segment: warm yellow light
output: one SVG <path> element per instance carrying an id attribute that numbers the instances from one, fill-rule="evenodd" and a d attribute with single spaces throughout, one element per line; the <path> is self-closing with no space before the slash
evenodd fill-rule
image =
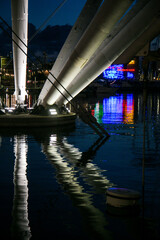
<path id="1" fill-rule="evenodd" d="M 50 71 L 46 70 L 45 69 L 44 74 L 48 75 L 50 73 L 48 72 Z"/>
<path id="2" fill-rule="evenodd" d="M 128 64 L 128 65 L 132 65 L 135 64 L 135 60 L 131 60 Z"/>

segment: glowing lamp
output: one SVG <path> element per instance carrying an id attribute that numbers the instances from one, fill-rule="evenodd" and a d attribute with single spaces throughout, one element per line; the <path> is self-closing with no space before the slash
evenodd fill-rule
<path id="1" fill-rule="evenodd" d="M 53 109 L 49 109 L 50 115 L 56 115 L 57 113 L 56 109 L 51 108 Z"/>

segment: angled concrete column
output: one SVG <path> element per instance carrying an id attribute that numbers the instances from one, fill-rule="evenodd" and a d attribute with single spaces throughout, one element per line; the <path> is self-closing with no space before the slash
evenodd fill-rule
<path id="1" fill-rule="evenodd" d="M 137 55 L 140 50 L 141 52 L 141 49 L 150 43 L 150 41 L 160 34 L 160 16 L 158 16 L 158 17 L 154 19 L 152 23 L 149 27 L 149 28 L 145 30 L 143 34 L 138 38 L 119 56 L 113 64 L 127 64 L 133 57 Z"/>
<path id="2" fill-rule="evenodd" d="M 157 24 L 155 25 L 158 26 L 160 6 L 160 0 L 152 0 L 147 4 L 138 12 L 136 16 L 130 20 L 127 25 L 123 27 L 123 28 L 109 43 L 105 45 L 105 40 L 104 43 L 104 47 L 100 49 L 97 49 L 96 53 L 92 57 L 91 59 L 86 65 L 73 80 L 67 88 L 67 91 L 74 97 L 93 81 L 96 78 L 119 57 L 128 49 L 132 46 L 139 37 L 139 41 L 145 32 L 146 34 L 148 29 L 153 30 L 151 34 L 144 35 L 148 38 L 151 38 L 157 32 L 156 28 L 153 28 L 153 24 Z M 66 99 L 61 96 L 56 100 L 59 105 L 67 103 Z M 65 95 L 69 101 L 72 98 L 67 94 Z"/>
<path id="3" fill-rule="evenodd" d="M 71 30 L 59 54 L 50 72 L 54 75 L 49 74 L 48 78 L 54 83 L 55 81 L 54 77 L 58 77 L 62 69 L 70 56 L 74 49 L 74 48 L 82 36 L 88 26 L 98 10 L 103 0 L 87 0 L 87 1 L 80 14 L 77 20 Z M 53 86 L 51 82 L 47 79 L 40 93 L 38 102 L 41 103 L 42 99 L 44 99 L 52 87 Z"/>
<path id="4" fill-rule="evenodd" d="M 114 26 L 124 14 L 131 4 L 133 0 L 125 0 L 121 1 L 117 0 L 104 0 L 103 4 L 89 25 L 86 30 L 77 44 L 74 48 L 74 50 L 61 71 L 57 78 L 60 83 L 66 88 L 72 81 L 76 76 L 84 67 L 90 59 L 97 49 L 108 35 Z M 57 99 L 62 95 L 53 85 L 49 90 L 47 94 L 41 101 L 43 105 L 51 105 L 55 103 Z M 62 93 L 64 90 L 57 82 L 54 83 Z"/>
<path id="5" fill-rule="evenodd" d="M 18 105 L 23 105 L 25 100 L 26 90 L 26 72 L 27 56 L 24 54 L 27 53 L 27 49 L 25 45 L 19 40 L 21 39 L 27 46 L 28 38 L 28 0 L 11 0 L 12 18 L 12 31 L 13 29 L 12 37 L 14 41 L 13 42 L 13 56 L 14 72 L 15 92 L 16 100 Z M 16 34 L 13 33 L 15 32 Z"/>

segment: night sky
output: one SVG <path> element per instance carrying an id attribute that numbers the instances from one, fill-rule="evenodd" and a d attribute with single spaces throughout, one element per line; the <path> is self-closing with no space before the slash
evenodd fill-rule
<path id="1" fill-rule="evenodd" d="M 47 18 L 63 1 L 64 0 L 29 0 L 29 22 L 35 25 L 36 27 L 37 28 L 41 26 Z M 81 10 L 85 4 L 87 0 L 67 0 L 57 13 L 55 14 L 47 24 L 48 25 L 64 25 L 66 24 L 73 25 L 78 17 Z M 11 26 L 11 0 L 1 0 L 0 12 L 0 16 L 3 17 Z"/>

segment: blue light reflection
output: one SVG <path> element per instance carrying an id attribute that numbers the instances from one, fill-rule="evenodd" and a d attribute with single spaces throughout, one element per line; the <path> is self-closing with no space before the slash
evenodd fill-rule
<path id="1" fill-rule="evenodd" d="M 111 96 L 113 97 L 103 99 L 103 113 L 104 113 L 102 118 L 102 122 L 105 123 L 121 123 L 123 119 L 123 95 L 118 95 L 120 96 Z"/>
<path id="2" fill-rule="evenodd" d="M 95 105 L 94 114 L 94 115 L 99 123 L 110 124 L 123 124 L 121 123 L 129 124 L 133 124 L 134 122 L 134 101 L 133 94 L 129 94 L 125 95 L 121 94 L 121 95 L 112 96 L 108 98 L 104 98 L 102 103 L 98 103 Z"/>

